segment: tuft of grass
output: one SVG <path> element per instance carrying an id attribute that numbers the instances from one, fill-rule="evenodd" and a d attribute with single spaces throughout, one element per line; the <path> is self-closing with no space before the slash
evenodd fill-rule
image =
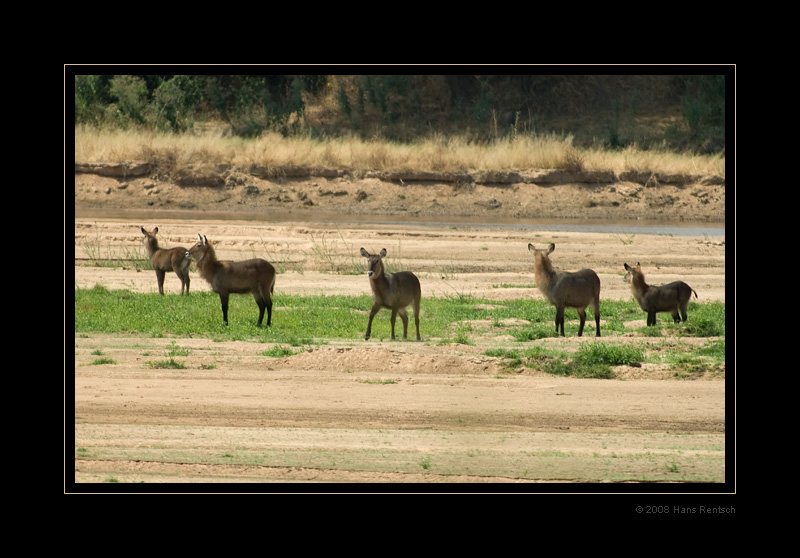
<path id="1" fill-rule="evenodd" d="M 510 331 L 509 334 L 513 336 L 518 341 L 523 342 L 536 340 L 555 336 L 555 333 L 548 327 L 538 325 L 522 328 L 517 328 Z"/>
<path id="2" fill-rule="evenodd" d="M 291 349 L 280 345 L 276 345 L 260 354 L 264 356 L 276 358 L 280 358 L 293 355 L 297 353 Z"/>
<path id="3" fill-rule="evenodd" d="M 174 360 L 174 358 L 170 358 L 169 360 L 155 361 L 148 362 L 148 366 L 155 369 L 185 369 L 187 368 L 184 364 Z"/>
<path id="4" fill-rule="evenodd" d="M 622 235 L 618 234 L 612 235 L 624 245 L 629 245 L 633 244 L 634 239 L 636 235 L 632 234 L 623 233 Z"/>
<path id="5" fill-rule="evenodd" d="M 115 364 L 116 364 L 114 360 L 110 358 L 106 357 L 102 358 L 96 359 L 90 364 L 93 365 Z"/>
<path id="6" fill-rule="evenodd" d="M 187 356 L 190 354 L 190 350 L 186 348 L 183 348 L 177 345 L 175 341 L 172 341 L 166 352 L 166 356 L 172 357 L 179 356 Z"/>

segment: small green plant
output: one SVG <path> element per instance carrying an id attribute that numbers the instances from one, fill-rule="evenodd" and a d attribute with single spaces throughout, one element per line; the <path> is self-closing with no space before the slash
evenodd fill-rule
<path id="1" fill-rule="evenodd" d="M 169 360 L 163 361 L 157 361 L 149 362 L 148 366 L 155 369 L 186 369 L 187 367 L 183 364 L 174 360 L 174 358 L 170 358 Z"/>
<path id="2" fill-rule="evenodd" d="M 614 234 L 614 237 L 618 240 L 624 245 L 629 245 L 633 244 L 634 239 L 636 235 L 632 234 L 623 233 L 622 235 L 618 234 Z"/>
<path id="3" fill-rule="evenodd" d="M 427 456 L 423 456 L 419 461 L 419 464 L 422 468 L 426 470 L 430 469 L 431 465 L 431 460 L 430 456 L 425 455 Z"/>
<path id="4" fill-rule="evenodd" d="M 468 322 L 458 324 L 455 335 L 453 339 L 454 343 L 467 345 L 471 344 L 468 333 L 473 331 L 472 325 Z"/>
<path id="5" fill-rule="evenodd" d="M 172 341 L 166 352 L 166 356 L 172 357 L 177 356 L 187 356 L 191 353 L 189 349 L 183 348 L 178 346 L 175 341 Z"/>
<path id="6" fill-rule="evenodd" d="M 115 364 L 116 364 L 114 360 L 110 358 L 106 357 L 96 359 L 90 364 L 94 365 Z"/>
<path id="7" fill-rule="evenodd" d="M 278 358 L 289 356 L 296 354 L 292 349 L 280 345 L 276 345 L 261 353 L 261 355 L 269 357 Z"/>

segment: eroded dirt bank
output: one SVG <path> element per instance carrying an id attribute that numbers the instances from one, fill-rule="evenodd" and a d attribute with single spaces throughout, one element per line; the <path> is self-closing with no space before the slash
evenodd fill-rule
<path id="1" fill-rule="evenodd" d="M 701 222 L 723 222 L 725 218 L 725 181 L 715 177 L 698 177 L 696 181 L 651 175 L 634 177 L 637 181 L 621 179 L 615 175 L 593 178 L 591 182 L 576 182 L 579 177 L 562 173 L 541 182 L 514 182 L 512 178 L 481 182 L 463 181 L 456 177 L 447 183 L 420 179 L 411 172 L 393 177 L 358 177 L 345 173 L 333 173 L 339 176 L 284 176 L 268 179 L 253 175 L 233 174 L 208 175 L 161 180 L 148 176 L 105 176 L 93 173 L 75 172 L 75 207 L 88 208 L 201 210 L 211 213 L 225 211 L 265 213 L 279 211 L 296 211 L 310 215 L 319 212 L 340 216 L 387 215 L 440 219 L 444 217 L 480 217 L 485 222 L 501 219 L 636 219 Z"/>

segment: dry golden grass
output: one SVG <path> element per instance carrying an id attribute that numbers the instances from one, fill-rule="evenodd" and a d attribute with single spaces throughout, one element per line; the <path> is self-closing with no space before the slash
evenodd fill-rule
<path id="1" fill-rule="evenodd" d="M 102 130 L 79 126 L 75 130 L 75 161 L 82 163 L 103 163 L 169 160 L 175 168 L 224 164 L 244 168 L 253 164 L 268 166 L 298 166 L 388 171 L 416 170 L 436 172 L 544 169 L 563 169 L 608 170 L 618 173 L 630 170 L 675 174 L 710 175 L 725 176 L 725 155 L 702 156 L 650 149 L 645 151 L 632 146 L 622 150 L 575 149 L 572 136 L 546 135 L 527 135 L 501 139 L 481 145 L 456 137 L 433 136 L 412 144 L 400 144 L 382 141 L 366 141 L 354 137 L 319 140 L 297 137 L 286 138 L 273 132 L 252 140 L 216 134 L 170 134 L 133 130 Z"/>

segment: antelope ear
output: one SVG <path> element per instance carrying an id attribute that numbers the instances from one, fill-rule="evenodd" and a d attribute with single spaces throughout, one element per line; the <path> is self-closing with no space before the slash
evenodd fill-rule
<path id="1" fill-rule="evenodd" d="M 369 253 L 362 247 L 360 250 L 360 254 L 364 257 L 369 257 Z"/>
<path id="2" fill-rule="evenodd" d="M 630 268 L 627 263 L 624 263 L 624 268 L 626 271 L 630 271 Z"/>
<path id="3" fill-rule="evenodd" d="M 156 234 L 158 233 L 158 228 L 157 226 L 153 229 L 153 233 Z"/>
<path id="4" fill-rule="evenodd" d="M 386 249 L 384 247 L 379 254 L 381 258 L 385 257 L 387 253 Z"/>
<path id="5" fill-rule="evenodd" d="M 204 245 L 208 245 L 208 242 L 206 236 L 204 235 L 202 240 Z"/>
<path id="6" fill-rule="evenodd" d="M 142 233 L 146 235 L 147 233 L 143 226 L 140 226 L 140 229 Z"/>
<path id="7" fill-rule="evenodd" d="M 203 238 L 199 233 L 198 235 L 198 242 L 201 243 L 203 242 Z"/>
<path id="8" fill-rule="evenodd" d="M 551 243 L 548 250 L 547 254 L 549 254 L 553 252 L 555 248 L 555 244 L 553 243 Z"/>

